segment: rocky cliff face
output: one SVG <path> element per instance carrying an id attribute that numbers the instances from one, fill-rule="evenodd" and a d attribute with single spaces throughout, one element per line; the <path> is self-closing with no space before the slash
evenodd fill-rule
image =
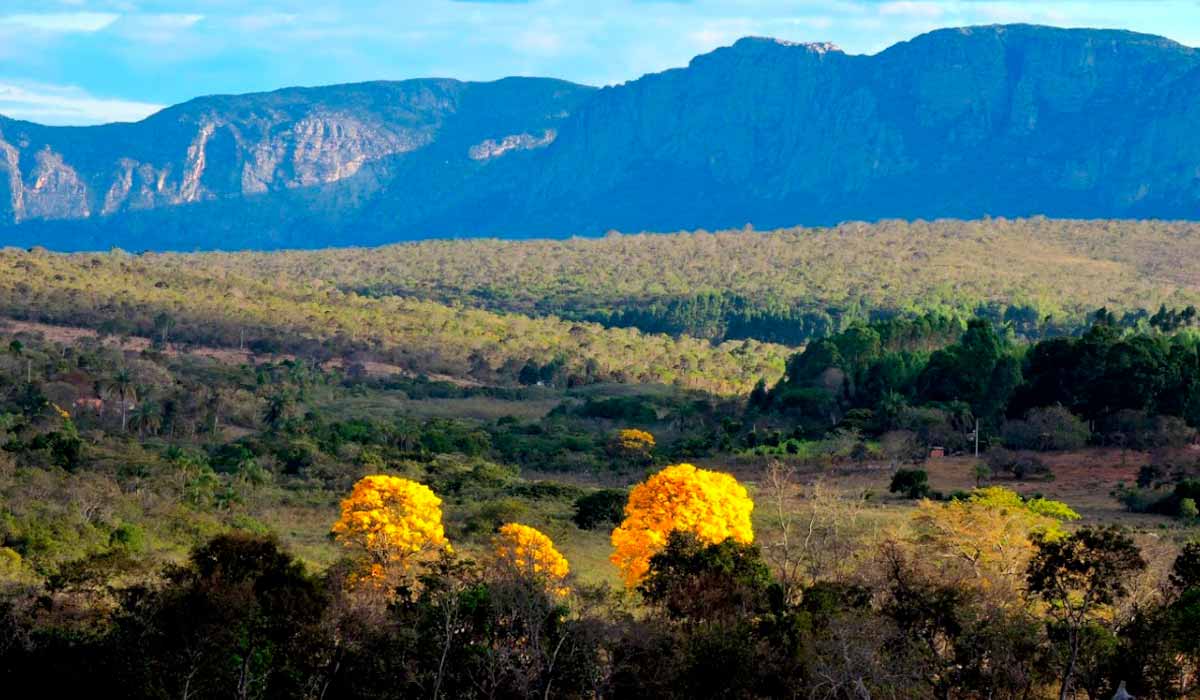
<path id="1" fill-rule="evenodd" d="M 36 220 L 105 217 L 142 210 L 321 186 L 342 182 L 389 158 L 425 148 L 444 136 L 453 142 L 474 141 L 499 153 L 512 148 L 532 148 L 553 140 L 553 128 L 591 89 L 550 80 L 508 80 L 511 92 L 526 100 L 518 105 L 494 105 L 500 109 L 517 110 L 521 127 L 542 128 L 545 134 L 513 136 L 491 128 L 476 115 L 459 115 L 460 108 L 491 87 L 441 80 L 418 80 L 395 83 L 374 83 L 311 89 L 290 89 L 268 94 L 203 98 L 161 112 L 140 123 L 87 128 L 52 128 L 0 118 L 0 214 L 9 224 Z M 470 150 L 462 143 L 461 158 L 467 158 Z M 500 114 L 498 128 L 510 126 Z"/>
<path id="2" fill-rule="evenodd" d="M 1003 216 L 1200 217 L 1200 54 L 1163 38 L 1125 32 L 1012 25 L 938 30 L 870 56 L 847 55 L 830 44 L 796 44 L 752 37 L 694 59 L 688 66 L 599 90 L 548 80 L 511 79 L 483 85 L 434 80 L 287 90 L 261 95 L 204 98 L 166 110 L 138 124 L 58 130 L 0 119 L 0 220 L 0 243 L 47 243 L 56 247 L 205 248 L 309 246 L 380 242 L 433 235 L 557 236 L 607 231 L 820 224 L 852 219 Z"/>

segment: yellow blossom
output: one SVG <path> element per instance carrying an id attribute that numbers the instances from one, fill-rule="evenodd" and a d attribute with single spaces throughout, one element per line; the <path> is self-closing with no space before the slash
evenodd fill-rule
<path id="1" fill-rule="evenodd" d="M 664 547 L 671 531 L 693 532 L 702 542 L 715 544 L 731 538 L 741 543 L 751 543 L 753 539 L 751 516 L 754 505 L 746 490 L 731 475 L 697 468 L 690 464 L 679 464 L 664 468 L 631 491 L 625 510 L 625 520 L 612 533 L 611 541 L 614 551 L 610 559 L 619 569 L 627 586 L 634 587 L 647 574 L 650 558 Z"/>
<path id="2" fill-rule="evenodd" d="M 403 478 L 384 475 L 366 476 L 356 483 L 350 495 L 341 502 L 341 518 L 332 526 L 332 532 L 343 546 L 364 554 L 370 565 L 371 577 L 381 577 L 385 569 L 397 565 L 405 571 L 419 554 L 439 549 L 449 550 L 442 523 L 441 500 L 425 485 Z"/>
<path id="3" fill-rule="evenodd" d="M 566 589 L 562 584 L 569 572 L 569 565 L 567 561 L 554 545 L 550 538 L 535 528 L 515 523 L 509 523 L 502 526 L 493 541 L 496 557 L 500 563 L 521 575 L 544 579 L 558 594 L 566 594 Z"/>

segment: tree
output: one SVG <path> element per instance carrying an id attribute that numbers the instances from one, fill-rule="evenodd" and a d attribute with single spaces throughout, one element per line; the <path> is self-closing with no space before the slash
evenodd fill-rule
<path id="1" fill-rule="evenodd" d="M 285 698 L 309 696 L 312 685 L 327 671 L 320 662 L 327 639 L 319 630 L 330 599 L 319 582 L 305 574 L 303 566 L 270 539 L 242 534 L 228 534 L 217 537 L 194 551 L 185 565 L 168 569 L 162 589 L 135 589 L 128 592 L 111 640 L 125 653 L 113 655 L 101 678 L 115 678 L 121 695 L 140 697 L 179 697 Z"/>
<path id="2" fill-rule="evenodd" d="M 349 497 L 341 501 L 341 518 L 332 526 L 332 533 L 343 546 L 364 558 L 367 566 L 366 577 L 382 579 L 397 571 L 406 573 L 416 560 L 434 551 L 450 549 L 442 523 L 441 500 L 426 486 L 404 478 L 382 475 L 371 475 L 363 478 L 356 483 Z"/>
<path id="3" fill-rule="evenodd" d="M 569 563 L 556 548 L 550 538 L 535 528 L 515 523 L 502 525 L 493 541 L 495 556 L 503 569 L 518 577 L 537 581 L 546 585 L 548 589 L 559 595 L 565 595 L 567 591 L 564 583 L 569 571 Z"/>
<path id="4" fill-rule="evenodd" d="M 105 391 L 110 396 L 115 396 L 120 403 L 121 415 L 121 430 L 126 431 L 127 423 L 129 403 L 136 400 L 137 394 L 135 381 L 131 372 L 126 368 L 121 368 L 106 382 Z"/>
<path id="5" fill-rule="evenodd" d="M 624 507 L 628 498 L 627 491 L 616 489 L 602 489 L 577 498 L 574 505 L 575 513 L 572 519 L 579 528 L 588 530 L 595 529 L 605 524 L 617 525 L 622 521 Z"/>
<path id="6" fill-rule="evenodd" d="M 615 457 L 631 464 L 648 465 L 652 460 L 651 453 L 656 444 L 655 438 L 650 432 L 637 429 L 623 429 L 616 432 L 612 437 L 609 443 L 609 451 Z"/>
<path id="7" fill-rule="evenodd" d="M 1200 540 L 1194 540 L 1185 544 L 1173 564 L 1169 579 L 1172 584 L 1181 591 L 1194 588 L 1200 589 Z"/>
<path id="8" fill-rule="evenodd" d="M 728 539 L 716 544 L 704 544 L 694 534 L 676 531 L 670 534 L 665 547 L 651 557 L 647 574 L 638 587 L 647 603 L 663 610 L 670 619 L 694 622 L 722 618 L 740 619 L 753 616 L 765 610 L 769 605 L 768 590 L 772 584 L 770 571 L 757 546 Z"/>
<path id="9" fill-rule="evenodd" d="M 155 316 L 153 323 L 154 325 L 154 332 L 158 339 L 162 347 L 166 347 L 170 330 L 175 324 L 174 320 L 167 312 L 161 312 Z"/>
<path id="10" fill-rule="evenodd" d="M 1002 487 L 988 487 L 974 490 L 969 497 L 942 503 L 922 501 L 913 517 L 915 540 L 924 561 L 937 567 L 944 577 L 953 576 L 957 570 L 963 572 L 960 578 L 993 592 L 1008 592 L 1015 599 L 1019 581 L 1035 551 L 1035 539 L 1057 540 L 1063 536 L 1062 521 L 1079 519 L 1079 515 L 1061 502 L 1038 499 L 1024 500 L 1017 493 Z"/>
<path id="11" fill-rule="evenodd" d="M 625 508 L 625 519 L 612 533 L 611 540 L 614 550 L 610 560 L 618 567 L 627 586 L 636 586 L 648 572 L 650 557 L 664 547 L 671 532 L 680 531 L 694 533 L 702 542 L 713 544 L 729 539 L 749 544 L 754 538 L 750 515 L 754 505 L 746 490 L 730 475 L 697 468 L 690 464 L 679 464 L 666 467 L 632 490 Z"/>
<path id="12" fill-rule="evenodd" d="M 139 436 L 147 432 L 154 434 L 162 427 L 162 412 L 160 406 L 152 401 L 144 401 L 136 407 L 129 416 L 129 426 L 138 430 Z"/>
<path id="13" fill-rule="evenodd" d="M 895 473 L 889 486 L 889 493 L 900 493 L 906 498 L 915 500 L 925 498 L 929 495 L 930 491 L 927 472 L 922 469 L 899 469 Z"/>
<path id="14" fill-rule="evenodd" d="M 1128 594 L 1128 577 L 1145 569 L 1147 564 L 1133 539 L 1115 527 L 1097 528 L 1087 527 L 1065 538 L 1040 537 L 1035 541 L 1036 552 L 1028 567 L 1027 580 L 1029 591 L 1043 600 L 1048 606 L 1048 613 L 1064 633 L 1067 647 L 1059 694 L 1060 700 L 1066 700 L 1071 690 L 1080 656 L 1081 647 L 1087 638 L 1088 627 L 1102 620 L 1102 613 Z"/>
<path id="15" fill-rule="evenodd" d="M 264 421 L 273 429 L 279 429 L 290 415 L 296 398 L 289 391 L 279 390 L 267 397 L 267 403 L 263 415 Z"/>

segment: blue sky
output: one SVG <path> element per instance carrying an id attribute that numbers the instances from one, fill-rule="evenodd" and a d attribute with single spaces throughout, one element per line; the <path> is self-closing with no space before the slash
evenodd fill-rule
<path id="1" fill-rule="evenodd" d="M 1033 0 L 493 0 L 17 0 L 0 0 L 0 113 L 43 123 L 81 124 L 138 119 L 161 107 L 203 94 L 249 92 L 286 86 L 433 76 L 485 80 L 511 75 L 546 75 L 596 85 L 617 83 L 688 62 L 691 57 L 748 35 L 766 35 L 796 41 L 832 41 L 850 53 L 874 53 L 896 42 L 937 27 L 1008 22 L 1123 28 L 1164 35 L 1190 46 L 1200 46 L 1200 0 L 1093 0 L 1089 2 Z"/>

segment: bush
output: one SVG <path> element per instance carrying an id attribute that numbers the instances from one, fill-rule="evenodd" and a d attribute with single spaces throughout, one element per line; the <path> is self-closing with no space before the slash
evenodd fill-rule
<path id="1" fill-rule="evenodd" d="M 1029 410 L 1023 420 L 1006 421 L 1002 430 L 1002 440 L 1006 446 L 1017 449 L 1038 450 L 1042 451 L 1079 449 L 1086 445 L 1090 437 L 1090 432 L 1086 423 L 1062 406 L 1043 407 Z"/>
<path id="2" fill-rule="evenodd" d="M 989 451 L 986 456 L 986 461 L 993 475 L 1009 474 L 1019 481 L 1033 478 L 1052 479 L 1053 474 L 1049 466 L 1036 456 L 1018 453 L 1002 448 L 996 448 Z"/>
<path id="3" fill-rule="evenodd" d="M 1186 519 L 1197 517 L 1193 512 L 1200 497 L 1200 480 L 1186 479 L 1176 484 L 1173 490 L 1169 492 L 1161 490 L 1139 488 L 1135 489 L 1120 487 L 1114 492 L 1114 496 L 1131 512 L 1144 513 L 1153 513 Z"/>
<path id="4" fill-rule="evenodd" d="M 900 469 L 894 475 L 889 488 L 890 493 L 899 493 L 910 499 L 918 499 L 926 497 L 930 494 L 930 488 L 928 482 L 928 475 L 926 471 L 921 469 Z"/>
<path id="5" fill-rule="evenodd" d="M 597 529 L 602 526 L 610 524 L 615 527 L 622 521 L 628 495 L 624 490 L 614 489 L 604 489 L 580 497 L 575 502 L 575 513 L 572 519 L 579 528 L 588 530 Z"/>
<path id="6" fill-rule="evenodd" d="M 579 416 L 590 418 L 598 418 L 619 421 L 634 424 L 649 424 L 657 421 L 657 413 L 652 404 L 646 399 L 642 397 L 613 397 L 602 399 L 588 399 L 584 405 L 579 409 Z"/>
<path id="7" fill-rule="evenodd" d="M 1148 464 L 1142 466 L 1139 470 L 1137 477 L 1137 486 L 1143 489 L 1152 488 L 1161 484 L 1167 477 L 1166 471 L 1159 464 Z"/>

